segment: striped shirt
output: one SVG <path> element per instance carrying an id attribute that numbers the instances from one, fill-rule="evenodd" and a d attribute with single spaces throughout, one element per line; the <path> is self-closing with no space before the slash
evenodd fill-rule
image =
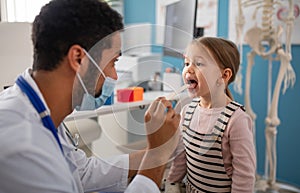
<path id="1" fill-rule="evenodd" d="M 228 160 L 233 162 L 232 155 L 226 155 L 224 159 L 223 140 L 224 133 L 230 119 L 236 110 L 245 117 L 249 117 L 241 111 L 242 107 L 234 101 L 224 108 L 210 109 L 202 109 L 210 112 L 212 116 L 203 116 L 207 119 L 202 121 L 201 117 L 193 116 L 196 108 L 202 108 L 198 106 L 199 101 L 193 101 L 186 109 L 182 120 L 183 130 L 183 141 L 185 145 L 187 170 L 187 191 L 190 192 L 240 192 L 253 192 L 253 188 L 255 176 L 255 154 L 251 132 L 248 137 L 249 145 L 247 143 L 246 162 L 248 168 L 246 168 L 241 164 L 246 170 L 240 173 L 247 172 L 244 176 L 238 174 L 239 177 L 234 176 L 235 182 L 233 182 L 233 164 L 235 163 L 224 163 L 224 160 Z M 171 171 L 168 178 L 171 182 L 174 176 L 183 176 L 178 174 L 183 170 L 177 162 L 181 162 L 175 159 L 174 163 L 172 164 Z M 246 184 L 242 185 L 240 190 L 237 186 L 240 186 L 242 182 L 236 182 L 236 180 L 240 177 L 244 177 L 239 180 L 245 180 Z M 237 173 L 240 167 L 237 164 Z M 241 125 L 247 127 L 250 125 Z"/>

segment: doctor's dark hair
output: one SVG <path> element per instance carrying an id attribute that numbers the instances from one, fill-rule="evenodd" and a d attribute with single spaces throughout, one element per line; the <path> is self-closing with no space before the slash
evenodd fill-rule
<path id="1" fill-rule="evenodd" d="M 215 37 L 201 37 L 193 40 L 192 43 L 195 43 L 199 45 L 203 45 L 209 52 L 218 65 L 220 69 L 224 69 L 227 68 L 231 69 L 232 73 L 232 75 L 229 81 L 225 91 L 227 96 L 233 99 L 233 97 L 228 87 L 228 85 L 234 81 L 239 69 L 240 63 L 240 54 L 238 49 L 235 43 L 232 42 L 232 41 L 221 38 Z"/>
<path id="2" fill-rule="evenodd" d="M 52 0 L 41 9 L 40 13 L 36 17 L 33 23 L 32 30 L 32 38 L 34 50 L 34 55 L 33 70 L 43 70 L 50 71 L 56 69 L 60 63 L 67 54 L 70 47 L 73 45 L 77 44 L 88 50 L 94 46 L 100 40 L 116 31 L 123 29 L 122 16 L 110 7 L 107 3 L 97 0 Z M 102 45 L 106 48 L 111 48 L 110 42 L 106 45 Z"/>

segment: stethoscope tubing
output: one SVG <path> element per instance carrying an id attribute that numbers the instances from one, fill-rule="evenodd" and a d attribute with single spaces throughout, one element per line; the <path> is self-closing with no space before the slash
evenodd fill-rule
<path id="1" fill-rule="evenodd" d="M 55 138 L 64 156 L 64 152 L 62 146 L 62 145 L 58 136 L 58 133 L 57 128 L 55 128 L 54 124 L 48 112 L 47 111 L 45 106 L 37 94 L 34 90 L 25 79 L 21 76 L 19 76 L 16 81 L 16 83 L 20 88 L 27 96 L 36 110 L 39 114 L 43 123 L 43 124 L 47 129 L 51 131 L 51 132 Z"/>

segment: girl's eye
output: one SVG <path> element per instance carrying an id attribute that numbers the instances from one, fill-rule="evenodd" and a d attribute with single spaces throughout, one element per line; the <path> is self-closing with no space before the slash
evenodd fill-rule
<path id="1" fill-rule="evenodd" d="M 203 63 L 199 62 L 196 62 L 196 66 L 203 66 Z"/>
<path id="2" fill-rule="evenodd" d="M 186 67 L 190 65 L 188 62 L 185 62 L 184 65 Z"/>

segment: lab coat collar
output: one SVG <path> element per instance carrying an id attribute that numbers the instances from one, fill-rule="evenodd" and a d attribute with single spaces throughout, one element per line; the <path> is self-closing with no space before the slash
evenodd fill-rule
<path id="1" fill-rule="evenodd" d="M 21 75 L 28 83 L 34 90 L 37 94 L 43 103 L 46 109 L 50 116 L 50 110 L 47 105 L 43 96 L 35 81 L 34 80 L 31 75 L 32 74 L 32 70 L 31 68 L 27 68 Z"/>
<path id="2" fill-rule="evenodd" d="M 32 70 L 31 68 L 27 68 L 26 71 L 21 74 L 24 78 L 30 85 L 38 95 L 45 106 L 48 113 L 50 114 L 50 110 L 47 105 L 42 94 L 39 89 L 36 83 L 32 77 L 31 74 L 32 74 Z M 74 150 L 74 146 L 71 144 L 67 142 L 67 137 L 65 133 L 65 129 L 62 124 L 58 128 L 59 135 L 61 143 L 62 144 L 65 156 L 70 153 L 70 152 Z"/>

